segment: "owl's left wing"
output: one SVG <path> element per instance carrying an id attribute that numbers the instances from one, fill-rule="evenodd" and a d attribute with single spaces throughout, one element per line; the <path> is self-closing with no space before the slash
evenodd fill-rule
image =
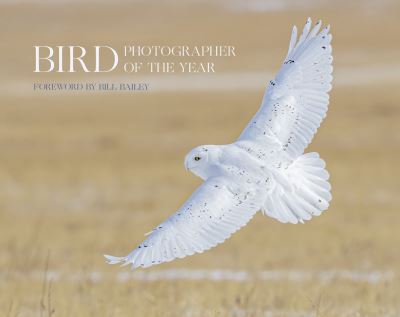
<path id="1" fill-rule="evenodd" d="M 227 179 L 220 177 L 209 179 L 198 188 L 176 213 L 150 233 L 148 238 L 128 255 L 124 257 L 105 256 L 110 264 L 122 263 L 126 265 L 131 264 L 132 268 L 147 267 L 187 256 L 196 253 L 200 253 L 213 247 L 227 239 L 236 231 L 245 225 L 261 207 L 261 198 L 255 191 L 235 186 Z"/>
<path id="2" fill-rule="evenodd" d="M 287 55 L 275 79 L 271 81 L 265 92 L 261 107 L 240 136 L 238 141 L 250 141 L 261 146 L 272 143 L 278 144 L 281 152 L 288 154 L 289 158 L 295 158 L 300 155 L 311 141 L 327 112 L 329 97 L 328 93 L 331 88 L 332 74 L 332 50 L 330 42 L 332 38 L 328 26 L 319 32 L 321 25 L 320 21 L 312 28 L 310 19 L 308 19 L 298 40 L 296 27 L 293 28 L 292 34 Z"/>

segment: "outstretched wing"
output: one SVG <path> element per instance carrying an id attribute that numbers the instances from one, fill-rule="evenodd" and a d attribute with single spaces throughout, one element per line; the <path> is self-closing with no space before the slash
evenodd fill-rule
<path id="1" fill-rule="evenodd" d="M 311 19 L 308 19 L 301 35 L 297 42 L 297 28 L 293 27 L 288 53 L 275 79 L 271 81 L 264 95 L 261 107 L 240 136 L 238 141 L 250 141 L 260 146 L 267 145 L 271 143 L 278 144 L 279 150 L 288 154 L 289 158 L 294 158 L 300 155 L 311 141 L 326 114 L 329 101 L 328 93 L 331 88 L 332 74 L 332 49 L 330 44 L 332 37 L 329 33 L 329 26 L 319 32 L 321 25 L 320 21 L 311 29 Z"/>
<path id="2" fill-rule="evenodd" d="M 176 258 L 181 258 L 196 253 L 200 253 L 213 247 L 227 239 L 236 231 L 245 225 L 261 207 L 261 202 L 256 192 L 237 187 L 232 187 L 232 183 L 223 178 L 211 178 L 200 186 L 174 215 L 154 229 L 146 240 L 135 249 L 126 257 L 105 256 L 110 264 L 122 263 L 131 264 L 133 268 L 142 267 L 148 267 L 153 265 L 171 261 Z"/>

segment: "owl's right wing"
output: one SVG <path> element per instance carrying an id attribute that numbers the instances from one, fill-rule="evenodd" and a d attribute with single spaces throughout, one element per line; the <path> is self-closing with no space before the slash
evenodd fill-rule
<path id="1" fill-rule="evenodd" d="M 255 191 L 238 186 L 233 187 L 231 182 L 224 178 L 210 178 L 198 188 L 177 212 L 151 232 L 148 238 L 128 255 L 124 257 L 105 256 L 110 264 L 120 263 L 125 264 L 131 264 L 133 268 L 142 267 L 147 267 L 180 258 L 207 250 L 226 240 L 236 231 L 245 225 L 261 207 L 262 200 Z"/>

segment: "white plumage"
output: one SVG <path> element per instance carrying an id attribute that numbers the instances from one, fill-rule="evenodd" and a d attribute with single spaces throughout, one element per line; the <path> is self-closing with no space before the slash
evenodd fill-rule
<path id="1" fill-rule="evenodd" d="M 195 148 L 185 157 L 185 167 L 205 181 L 191 196 L 176 213 L 149 233 L 149 237 L 128 255 L 124 257 L 105 256 L 110 264 L 131 264 L 133 268 L 147 267 L 205 251 L 221 243 L 242 227 L 260 210 L 264 213 L 282 222 L 299 223 L 318 215 L 328 208 L 331 199 L 329 177 L 324 162 L 317 153 L 303 153 L 326 115 L 332 78 L 332 49 L 330 43 L 332 38 L 328 26 L 320 31 L 321 25 L 320 20 L 313 28 L 309 18 L 298 40 L 296 26 L 293 30 L 287 55 L 275 79 L 271 80 L 265 92 L 261 107 L 236 141 L 227 145 L 206 145 Z"/>

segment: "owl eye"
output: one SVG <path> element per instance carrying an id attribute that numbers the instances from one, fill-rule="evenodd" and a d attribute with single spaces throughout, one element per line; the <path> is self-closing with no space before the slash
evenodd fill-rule
<path id="1" fill-rule="evenodd" d="M 194 158 L 195 161 L 199 161 L 201 158 L 202 157 L 196 156 Z"/>

